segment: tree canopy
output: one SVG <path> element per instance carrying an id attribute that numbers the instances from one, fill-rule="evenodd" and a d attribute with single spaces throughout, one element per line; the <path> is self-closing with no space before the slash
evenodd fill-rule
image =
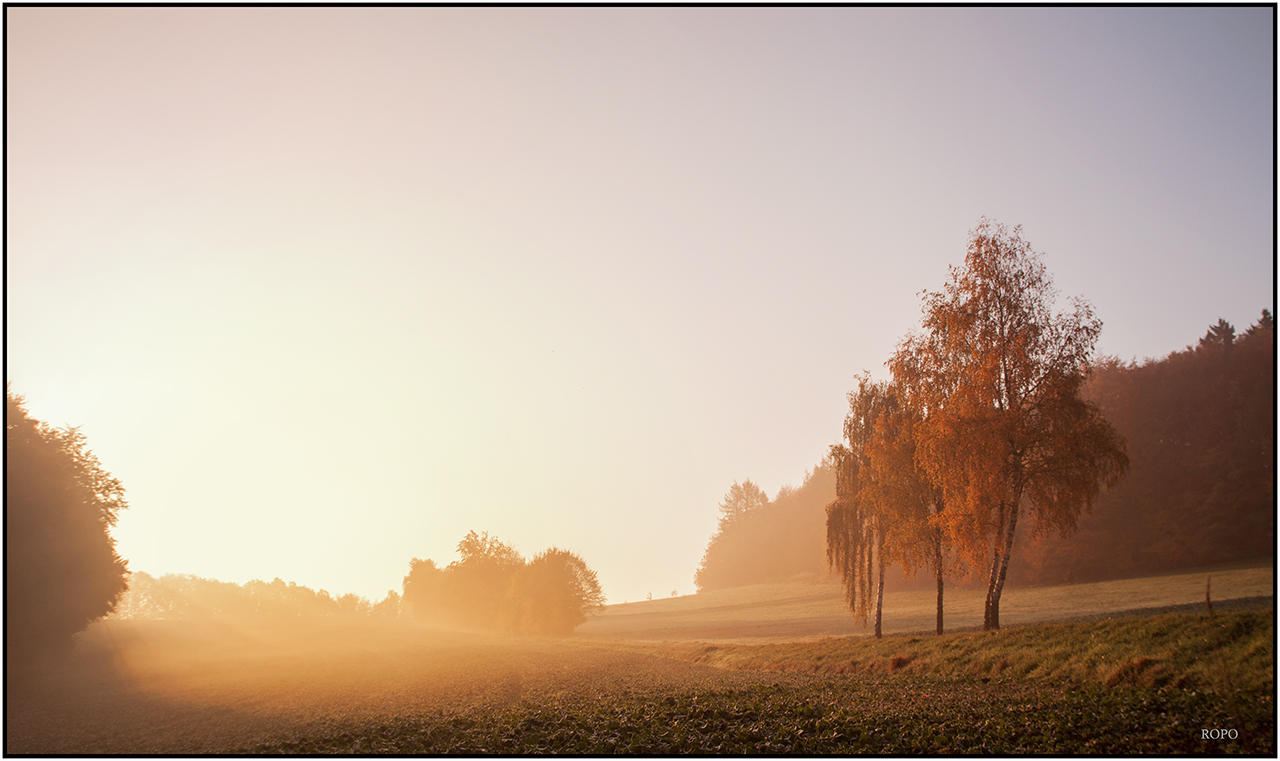
<path id="1" fill-rule="evenodd" d="M 860 380 L 858 389 L 848 394 L 850 409 L 844 423 L 844 443 L 832 446 L 830 455 L 837 466 L 836 498 L 827 508 L 827 556 L 830 567 L 839 574 L 844 584 L 847 602 L 855 617 L 866 624 L 874 592 L 876 602 L 875 633 L 880 636 L 884 573 L 886 562 L 886 533 L 890 531 L 893 518 L 885 502 L 877 498 L 875 484 L 876 474 L 870 456 L 871 446 L 878 424 L 890 411 L 895 402 L 886 383 L 876 383 L 864 374 Z"/>
<path id="2" fill-rule="evenodd" d="M 735 482 L 719 505 L 721 527 L 737 521 L 768 504 L 769 500 L 767 494 L 748 478 L 741 484 Z"/>
<path id="3" fill-rule="evenodd" d="M 919 413 L 917 460 L 930 479 L 941 488 L 948 507 L 943 518 L 950 537 L 975 560 L 991 552 L 985 627 L 999 628 L 999 604 L 1020 515 L 1027 509 L 1037 520 L 1037 530 L 1072 531 L 1082 510 L 1090 509 L 1102 486 L 1114 486 L 1129 465 L 1124 442 L 1095 406 L 1080 397 L 1101 325 L 1087 302 L 1072 298 L 1070 312 L 1052 312 L 1057 295 L 1040 255 L 1022 237 L 1020 227 L 1011 229 L 984 219 L 971 234 L 964 268 L 953 268 L 943 291 L 924 294 L 924 332 L 908 334 L 888 364 L 908 403 Z"/>
<path id="4" fill-rule="evenodd" d="M 404 578 L 402 600 L 411 614 L 421 620 L 451 626 L 541 636 L 566 636 L 590 616 L 603 608 L 605 599 L 596 575 L 579 556 L 570 551 L 552 547 L 536 555 L 529 562 L 512 547 L 487 534 L 470 531 L 458 545 L 460 559 L 441 569 L 433 560 L 411 559 L 409 574 Z"/>
<path id="5" fill-rule="evenodd" d="M 112 611 L 127 587 L 128 564 L 118 556 L 110 532 L 120 510 L 127 509 L 123 485 L 105 470 L 87 446 L 85 438 L 76 428 L 55 429 L 29 416 L 22 399 L 7 388 L 5 516 L 6 524 L 6 644 L 9 664 L 16 665 L 69 648 L 72 635 Z"/>
<path id="6" fill-rule="evenodd" d="M 595 574 L 580 557 L 569 551 L 553 547 L 534 556 L 516 575 L 514 595 L 518 607 L 516 629 L 525 633 L 548 636 L 566 636 L 591 615 L 604 608 L 605 599 Z"/>

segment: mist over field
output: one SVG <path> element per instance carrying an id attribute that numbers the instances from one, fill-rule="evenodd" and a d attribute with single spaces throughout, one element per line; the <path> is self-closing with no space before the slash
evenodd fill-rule
<path id="1" fill-rule="evenodd" d="M 1084 646 L 1076 661 L 1056 661 L 1036 643 L 1024 654 L 1071 675 L 1078 697 L 1044 689 L 1037 680 L 994 667 L 1002 659 L 974 657 L 966 676 L 929 681 L 930 653 L 911 654 L 920 638 L 890 637 L 887 652 L 858 649 L 867 637 L 834 636 L 812 627 L 816 611 L 847 632 L 853 629 L 839 597 L 795 599 L 818 586 L 794 584 L 615 606 L 571 639 L 532 639 L 459 632 L 403 621 L 333 617 L 102 621 L 79 636 L 74 658 L 36 685 L 10 685 L 5 739 L 7 753 L 174 754 L 244 752 L 481 752 L 528 751 L 661 753 L 720 750 L 829 752 L 848 747 L 851 721 L 892 722 L 898 713 L 876 714 L 865 707 L 887 700 L 880 710 L 931 716 L 937 726 L 966 717 L 973 701 L 995 718 L 1029 701 L 1058 700 L 1064 713 L 1102 688 L 1110 701 L 1147 683 L 1195 685 L 1202 695 L 1195 704 L 1168 703 L 1169 717 L 1131 734 L 1136 748 L 1222 749 L 1169 729 L 1174 720 L 1205 721 L 1221 712 L 1216 661 L 1203 662 L 1190 633 L 1209 621 L 1199 612 L 1148 619 L 1184 636 L 1162 633 L 1164 656 L 1137 672 L 1133 685 L 1115 673 L 1145 647 L 1107 629 L 1055 635 Z M 1246 637 L 1228 651 L 1242 662 L 1231 671 L 1238 697 L 1265 695 L 1274 654 L 1269 595 L 1275 572 L 1269 567 L 1214 573 L 1219 617 L 1256 615 L 1231 624 L 1232 637 Z M 1009 611 L 1012 622 L 1093 613 L 1100 626 L 1144 619 L 1110 619 L 1120 606 L 1168 606 L 1203 596 L 1203 575 L 1117 586 L 1040 591 Z M 1085 722 L 1027 749 L 1085 751 L 1089 742 L 1118 729 L 1087 713 Z M 890 606 L 896 621 L 912 615 L 928 630 L 928 603 L 901 592 Z M 1251 748 L 1262 748 L 1270 705 L 1247 708 Z M 988 647 L 981 631 L 947 637 L 950 648 Z M 980 598 L 957 603 L 970 624 L 981 621 Z M 947 749 L 912 731 L 916 753 Z M 1011 645 L 1034 629 L 1014 626 L 1005 640 Z M 1115 639 L 1114 650 L 1100 648 L 1099 632 Z M 1251 599 L 1253 608 L 1225 604 L 1227 599 Z M 1018 725 L 1022 742 L 1032 742 L 1030 727 Z M 806 746 L 795 729 L 809 728 Z M 1181 701 L 1174 689 L 1163 701 Z M 923 602 L 923 616 L 909 612 Z"/>
<path id="2" fill-rule="evenodd" d="M 61 7 L 6 7 L 5 752 L 10 754 L 500 754 L 1275 755 L 1275 7 L 779 8 Z"/>

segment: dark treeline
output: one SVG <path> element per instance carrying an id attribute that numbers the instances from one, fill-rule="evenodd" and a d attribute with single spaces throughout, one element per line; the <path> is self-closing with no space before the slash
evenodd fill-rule
<path id="1" fill-rule="evenodd" d="M 1050 535 L 1028 547 L 1009 574 L 1024 584 L 1046 584 L 1138 576 L 1270 557 L 1274 550 L 1275 337 L 1272 315 L 1264 309 L 1260 320 L 1239 336 L 1224 320 L 1211 327 L 1198 344 L 1154 361 L 1127 364 L 1111 358 L 1097 364 L 1083 390 L 1128 441 L 1131 464 L 1127 476 L 1113 490 L 1100 496 L 1091 515 L 1082 516 L 1075 538 Z"/>
<path id="2" fill-rule="evenodd" d="M 334 597 L 324 589 L 318 591 L 276 578 L 269 583 L 254 579 L 242 585 L 182 574 L 167 574 L 157 578 L 143 572 L 133 572 L 129 578 L 129 588 L 117 606 L 114 614 L 120 618 L 149 619 L 183 619 L 238 618 L 264 616 L 280 617 L 367 616 L 394 618 L 400 615 L 400 594 L 390 590 L 380 602 L 372 603 L 366 598 L 353 594 Z"/>
<path id="3" fill-rule="evenodd" d="M 1213 326 L 1196 346 L 1137 364 L 1108 358 L 1095 363 L 1080 395 L 1097 405 L 1127 442 L 1131 467 L 1116 487 L 1099 495 L 1091 513 L 1081 516 L 1076 534 L 1064 536 L 1056 532 L 1028 533 L 1010 563 L 1008 583 L 1020 586 L 1096 581 L 1169 573 L 1227 563 L 1268 559 L 1274 551 L 1274 331 L 1272 315 L 1265 310 L 1259 321 L 1240 335 L 1225 321 Z M 807 476 L 800 490 L 788 490 L 731 518 L 722 504 L 720 524 L 694 577 L 700 591 L 788 581 L 830 581 L 825 554 L 825 506 L 835 498 L 835 477 L 829 455 Z M 888 573 L 890 589 L 905 585 L 901 571 Z M 910 587 L 931 588 L 933 581 L 921 578 L 909 583 Z"/>
<path id="4" fill-rule="evenodd" d="M 442 568 L 432 560 L 413 559 L 403 585 L 405 607 L 416 618 L 429 623 L 525 635 L 566 636 L 590 615 L 603 608 L 605 600 L 595 573 L 573 552 L 552 547 L 527 560 L 512 547 L 488 535 L 471 531 L 458 545 L 459 559 Z"/>

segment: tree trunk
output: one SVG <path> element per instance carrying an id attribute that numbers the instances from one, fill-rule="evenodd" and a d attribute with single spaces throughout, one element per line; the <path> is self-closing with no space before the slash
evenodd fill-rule
<path id="1" fill-rule="evenodd" d="M 878 586 L 874 635 L 876 639 L 882 639 L 882 614 L 884 591 L 885 561 L 883 550 L 884 548 L 884 535 L 878 531 L 877 544 L 878 578 Z"/>
<path id="2" fill-rule="evenodd" d="M 984 630 L 989 630 L 993 628 L 992 623 L 992 612 L 994 600 L 994 590 L 996 586 L 996 580 L 998 576 L 1003 545 L 1002 538 L 998 537 L 995 546 L 991 570 L 989 574 L 988 591 L 985 602 L 984 613 Z"/>
<path id="3" fill-rule="evenodd" d="M 999 506 L 998 520 L 994 545 L 992 566 L 988 578 L 988 591 L 985 602 L 984 611 L 984 630 L 992 630 L 992 611 L 994 600 L 994 591 L 1001 561 L 1001 556 L 1003 549 L 1003 542 L 1005 522 L 1004 504 Z"/>
<path id="4" fill-rule="evenodd" d="M 870 545 L 870 540 L 865 552 L 866 558 L 866 572 L 862 582 L 862 593 L 861 614 L 860 618 L 862 625 L 866 625 L 868 611 L 870 607 L 871 592 L 873 583 L 874 563 L 874 554 Z"/>
<path id="5" fill-rule="evenodd" d="M 937 587 L 937 619 L 936 626 L 938 635 L 942 635 L 944 630 L 943 602 L 944 584 L 941 545 L 941 534 L 940 530 L 935 530 L 935 549 L 934 566 L 936 575 Z"/>
<path id="6" fill-rule="evenodd" d="M 984 628 L 999 630 L 999 604 L 1013 547 L 1020 502 L 1019 501 L 1011 512 L 1008 529 L 1003 542 L 1003 551 L 999 557 L 998 572 L 994 580 L 993 590 L 989 595 L 990 602 L 989 607 L 989 625 Z"/>

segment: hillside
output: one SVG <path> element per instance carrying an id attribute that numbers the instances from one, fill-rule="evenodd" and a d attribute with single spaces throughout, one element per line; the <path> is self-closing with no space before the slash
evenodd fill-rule
<path id="1" fill-rule="evenodd" d="M 578 637 L 646 640 L 753 641 L 791 641 L 831 636 L 866 635 L 870 631 L 855 622 L 846 608 L 840 585 L 792 583 L 745 586 L 676 598 L 612 605 L 577 629 Z M 1126 611 L 1204 603 L 1206 577 L 1212 575 L 1212 598 L 1216 601 L 1273 596 L 1274 568 L 1270 565 L 1103 582 L 1008 590 L 1002 605 L 1002 623 L 1010 625 L 1111 615 Z M 888 633 L 934 630 L 936 594 L 931 590 L 901 590 L 885 594 L 884 631 Z M 985 589 L 973 586 L 948 592 L 945 611 L 947 631 L 981 626 Z"/>

